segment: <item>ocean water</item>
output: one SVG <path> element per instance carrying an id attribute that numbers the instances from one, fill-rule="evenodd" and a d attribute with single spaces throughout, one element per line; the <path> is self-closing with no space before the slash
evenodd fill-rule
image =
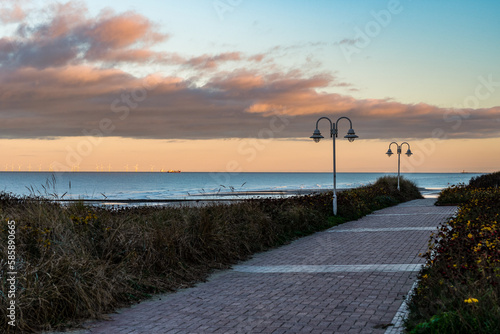
<path id="1" fill-rule="evenodd" d="M 318 190 L 331 189 L 333 184 L 332 173 L 200 173 L 104 172 L 71 172 L 61 173 L 39 172 L 0 172 L 0 190 L 9 193 L 20 196 L 33 195 L 51 198 L 76 199 L 88 199 L 108 201 L 118 200 L 170 200 L 224 198 L 234 198 L 281 195 L 299 190 Z M 402 175 L 408 179 L 414 181 L 424 194 L 432 194 L 452 184 L 467 183 L 471 178 L 482 174 L 442 173 L 414 173 Z M 388 173 L 337 173 L 337 189 L 344 189 L 353 188 L 372 183 L 378 178 L 385 175 L 397 175 Z"/>

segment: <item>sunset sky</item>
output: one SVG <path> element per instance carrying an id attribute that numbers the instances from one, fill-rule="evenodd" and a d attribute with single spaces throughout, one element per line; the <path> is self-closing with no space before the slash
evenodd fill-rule
<path id="1" fill-rule="evenodd" d="M 500 170 L 500 26 L 498 1 L 459 1 L 412 0 L 369 1 L 227 0 L 57 1 L 0 0 L 0 170 L 103 170 L 108 171 L 178 169 L 185 171 L 258 172 L 269 171 L 326 172 L 332 169 L 332 145 L 327 122 L 321 121 L 318 127 L 326 138 L 316 145 L 310 138 L 319 117 L 349 117 L 359 138 L 350 144 L 343 137 L 349 128 L 348 121 L 340 120 L 337 144 L 337 166 L 339 172 L 393 172 L 397 167 L 397 158 L 384 155 L 390 141 L 409 142 L 414 155 L 401 157 L 404 172 L 484 172 Z"/>

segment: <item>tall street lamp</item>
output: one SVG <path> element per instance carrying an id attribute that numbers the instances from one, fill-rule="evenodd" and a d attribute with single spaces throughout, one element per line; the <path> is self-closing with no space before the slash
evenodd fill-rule
<path id="1" fill-rule="evenodd" d="M 398 160 L 398 183 L 397 188 L 399 192 L 400 188 L 400 156 L 402 151 L 402 147 L 405 143 L 408 147 L 408 149 L 406 153 L 405 154 L 409 157 L 413 154 L 410 149 L 410 145 L 406 142 L 404 142 L 400 145 L 397 145 L 399 144 L 395 142 L 391 142 L 389 145 L 389 149 L 386 153 L 389 157 L 394 154 L 393 153 L 391 149 L 391 145 L 394 144 L 395 144 L 397 148 Z"/>
<path id="2" fill-rule="evenodd" d="M 310 138 L 311 138 L 317 143 L 323 138 L 324 138 L 321 134 L 318 128 L 318 124 L 320 120 L 325 119 L 330 122 L 330 135 L 333 139 L 333 214 L 337 216 L 337 206 L 336 183 L 336 167 L 335 140 L 338 135 L 338 122 L 342 119 L 347 119 L 350 124 L 350 128 L 347 133 L 347 135 L 343 138 L 347 138 L 349 142 L 353 142 L 355 138 L 358 138 L 353 129 L 351 120 L 347 117 L 341 117 L 334 123 L 327 117 L 322 117 L 317 120 L 316 124 L 316 128 L 313 134 Z"/>

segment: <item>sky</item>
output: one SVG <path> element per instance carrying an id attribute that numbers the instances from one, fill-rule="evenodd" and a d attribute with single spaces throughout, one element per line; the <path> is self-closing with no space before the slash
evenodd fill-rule
<path id="1" fill-rule="evenodd" d="M 310 139 L 319 117 L 329 117 L 338 128 L 336 143 L 337 172 L 395 172 L 398 158 L 384 155 L 391 142 L 410 143 L 413 157 L 401 156 L 402 172 L 487 172 L 500 170 L 500 85 L 499 2 L 402 0 L 376 1 L 221 0 L 157 1 L 72 1 L 0 0 L 0 170 L 153 171 L 163 170 L 238 172 L 327 172 L 332 170 L 332 141 L 329 137 L 329 121 L 321 120 L 318 126 L 325 138 L 317 144 Z M 344 139 L 351 122 L 341 117 L 349 117 L 359 138 L 351 143 Z"/>

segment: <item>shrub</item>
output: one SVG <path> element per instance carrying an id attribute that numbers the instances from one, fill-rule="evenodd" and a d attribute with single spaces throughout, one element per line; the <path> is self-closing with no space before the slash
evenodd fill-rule
<path id="1" fill-rule="evenodd" d="M 500 185 L 500 171 L 492 173 L 483 175 L 471 178 L 472 179 L 468 182 L 470 186 L 476 188 L 498 188 Z"/>
<path id="2" fill-rule="evenodd" d="M 469 186 L 464 186 L 460 188 L 460 199 L 464 201 L 455 217 L 439 228 L 439 233 L 432 237 L 430 249 L 424 256 L 428 261 L 419 275 L 419 283 L 409 303 L 410 314 L 406 322 L 406 329 L 412 333 L 489 333 L 498 332 L 500 325 L 500 227 L 500 189 L 479 189 Z M 454 194 L 458 193 L 455 188 L 449 191 Z"/>
<path id="3" fill-rule="evenodd" d="M 459 184 L 457 185 L 453 185 L 449 187 L 444 189 L 439 193 L 438 198 L 435 205 L 458 205 L 466 202 L 470 199 L 471 191 L 471 187 L 464 184 Z"/>
<path id="4" fill-rule="evenodd" d="M 468 185 L 463 184 L 453 185 L 452 186 L 442 190 L 439 195 L 437 200 L 436 205 L 459 205 L 465 203 L 469 201 L 472 194 L 483 189 L 489 189 L 498 188 L 500 181 L 500 172 L 496 172 L 494 173 L 481 175 L 477 177 L 471 178 Z"/>

